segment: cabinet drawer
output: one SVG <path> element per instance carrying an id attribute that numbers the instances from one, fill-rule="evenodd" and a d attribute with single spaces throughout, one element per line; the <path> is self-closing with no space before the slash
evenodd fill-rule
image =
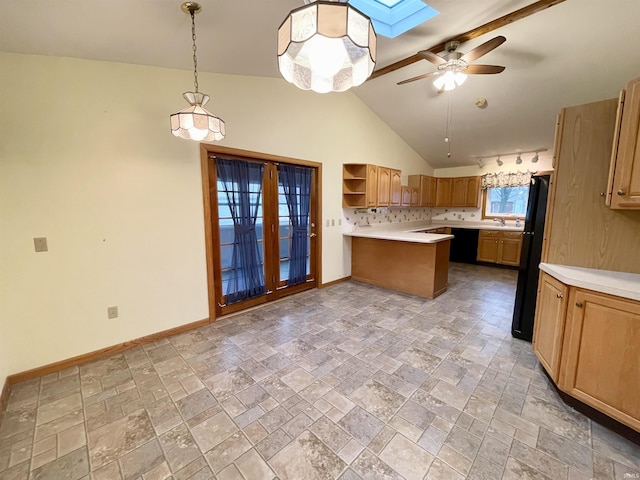
<path id="1" fill-rule="evenodd" d="M 479 232 L 479 236 L 482 237 L 498 237 L 500 233 L 499 231 L 493 230 L 480 230 Z"/>
<path id="2" fill-rule="evenodd" d="M 518 239 L 522 237 L 522 232 L 500 232 L 502 237 L 503 238 L 507 238 Z"/>

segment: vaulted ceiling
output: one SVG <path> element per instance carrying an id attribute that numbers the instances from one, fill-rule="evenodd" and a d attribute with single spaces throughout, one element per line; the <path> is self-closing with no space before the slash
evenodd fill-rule
<path id="1" fill-rule="evenodd" d="M 399 81 L 435 70 L 435 65 L 423 60 L 366 82 L 352 91 L 435 168 L 476 164 L 476 157 L 495 158 L 496 154 L 548 148 L 541 156 L 551 155 L 556 115 L 561 107 L 616 97 L 627 81 L 640 75 L 639 20 L 638 0 L 566 0 L 559 4 L 462 44 L 459 51 L 466 52 L 497 35 L 506 36 L 506 43 L 475 62 L 507 66 L 499 75 L 474 75 L 452 93 L 438 94 L 429 79 L 398 86 Z M 179 10 L 180 0 L 62 0 L 47 2 L 40 0 L 0 0 L 0 51 L 63 56 L 186 69 L 192 69 L 190 51 L 190 19 Z M 199 70 L 227 74 L 279 77 L 276 58 L 276 34 L 278 27 L 289 11 L 303 4 L 303 0 L 201 0 L 203 11 L 197 18 Z M 429 0 L 428 4 L 440 12 L 436 17 L 393 39 L 379 36 L 377 68 L 386 66 L 530 4 L 533 0 Z M 444 142 L 448 117 L 451 125 L 450 144 Z M 480 109 L 475 104 L 478 98 L 486 99 L 488 107 Z"/>

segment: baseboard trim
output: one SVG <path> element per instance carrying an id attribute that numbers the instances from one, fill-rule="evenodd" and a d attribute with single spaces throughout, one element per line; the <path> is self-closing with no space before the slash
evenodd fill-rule
<path id="1" fill-rule="evenodd" d="M 210 324 L 209 318 L 204 319 L 145 336 L 91 352 L 53 363 L 11 375 L 7 377 L 0 402 L 0 412 L 4 412 L 4 402 L 5 390 L 12 385 L 21 382 L 60 371 L 72 367 L 80 365 L 106 357 L 129 349 L 137 346 L 157 341 L 165 338 L 174 335 L 198 328 Z"/>
<path id="2" fill-rule="evenodd" d="M 347 277 L 342 278 L 329 282 L 323 284 L 318 288 L 325 288 L 338 284 L 351 280 L 351 276 L 347 276 Z"/>

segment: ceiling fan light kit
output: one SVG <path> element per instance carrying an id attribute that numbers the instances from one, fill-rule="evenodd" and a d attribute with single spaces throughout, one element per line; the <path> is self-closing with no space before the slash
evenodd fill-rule
<path id="1" fill-rule="evenodd" d="M 170 121 L 172 134 L 177 137 L 197 141 L 215 141 L 222 140 L 226 133 L 224 121 L 206 110 L 204 106 L 209 100 L 209 96 L 198 91 L 197 53 L 195 26 L 195 14 L 199 13 L 202 9 L 201 5 L 195 2 L 184 2 L 181 6 L 181 10 L 191 16 L 193 49 L 194 76 L 195 92 L 185 92 L 183 96 L 190 106 L 170 116 Z"/>
<path id="2" fill-rule="evenodd" d="M 399 82 L 398 85 L 401 85 L 432 76 L 436 77 L 433 82 L 435 87 L 439 90 L 450 91 L 463 84 L 469 74 L 495 74 L 503 72 L 506 67 L 493 65 L 484 65 L 470 64 L 476 59 L 488 53 L 496 48 L 506 41 L 506 37 L 498 36 L 484 43 L 465 54 L 463 54 L 457 50 L 461 42 L 455 41 L 447 42 L 445 49 L 447 53 L 443 56 L 436 55 L 428 50 L 420 51 L 417 55 L 437 66 L 437 71 L 421 75 Z"/>
<path id="3" fill-rule="evenodd" d="M 319 0 L 313 1 L 305 0 L 305 5 L 291 11 L 278 29 L 278 61 L 279 71 L 285 80 L 304 90 L 312 90 L 319 93 L 341 92 L 362 84 L 371 74 L 375 66 L 377 38 L 370 19 L 361 12 L 349 4 L 338 0 Z"/>

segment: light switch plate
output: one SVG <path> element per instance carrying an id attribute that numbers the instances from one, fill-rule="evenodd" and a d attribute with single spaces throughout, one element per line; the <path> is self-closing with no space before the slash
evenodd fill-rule
<path id="1" fill-rule="evenodd" d="M 118 317 L 118 307 L 116 306 L 109 306 L 107 310 L 108 318 L 109 319 L 114 319 Z"/>
<path id="2" fill-rule="evenodd" d="M 35 237 L 34 240 L 34 244 L 35 252 L 46 252 L 48 251 L 47 238 L 45 237 Z"/>

